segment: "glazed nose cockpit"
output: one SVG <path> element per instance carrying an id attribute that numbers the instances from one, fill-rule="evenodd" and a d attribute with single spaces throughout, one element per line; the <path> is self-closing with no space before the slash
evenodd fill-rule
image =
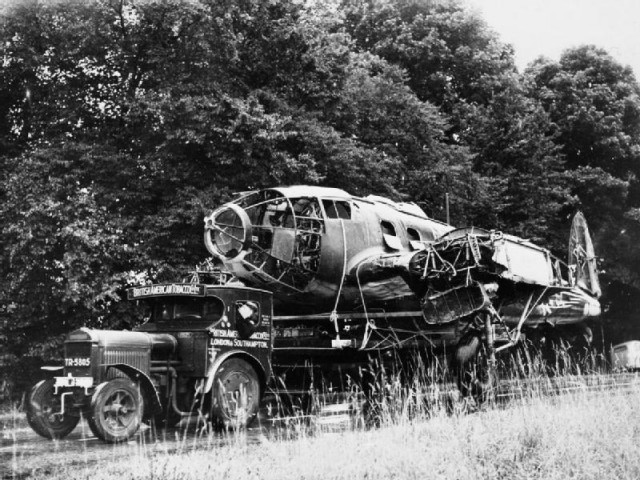
<path id="1" fill-rule="evenodd" d="M 251 221 L 245 210 L 236 204 L 231 203 L 224 206 L 216 210 L 210 215 L 205 218 L 205 244 L 209 252 L 213 255 L 221 259 L 232 259 L 238 257 L 242 251 L 250 246 L 250 241 L 252 237 L 252 226 Z"/>
<path id="2" fill-rule="evenodd" d="M 273 284 L 301 291 L 318 271 L 319 265 L 322 237 L 325 227 L 323 216 L 319 201 L 312 197 L 289 198 L 274 190 L 265 190 L 249 194 L 219 208 L 205 218 L 205 244 L 209 252 L 221 261 L 236 274 L 240 274 L 244 278 L 251 276 L 257 284 Z"/>

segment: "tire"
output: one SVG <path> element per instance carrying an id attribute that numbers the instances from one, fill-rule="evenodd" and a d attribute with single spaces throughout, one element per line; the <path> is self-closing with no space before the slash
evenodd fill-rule
<path id="1" fill-rule="evenodd" d="M 244 360 L 237 358 L 232 358 L 225 361 L 216 372 L 212 391 L 211 406 L 212 419 L 215 424 L 226 429 L 242 429 L 250 425 L 257 415 L 261 395 L 258 377 L 253 367 Z"/>
<path id="2" fill-rule="evenodd" d="M 79 421 L 79 415 L 71 413 L 59 414 L 61 410 L 61 400 L 59 396 L 54 395 L 54 379 L 50 379 L 41 381 L 34 386 L 29 393 L 26 406 L 27 422 L 35 432 L 43 437 L 50 439 L 61 439 L 65 437 L 74 430 Z"/>
<path id="3" fill-rule="evenodd" d="M 490 365 L 487 351 L 484 343 L 477 332 L 471 332 L 462 337 L 454 354 L 454 366 L 458 387 L 461 393 L 465 397 L 472 397 L 477 403 L 482 404 L 491 400 L 497 381 L 495 368 Z"/>
<path id="4" fill-rule="evenodd" d="M 99 438 L 108 443 L 122 443 L 130 439 L 138 430 L 142 421 L 144 408 L 144 402 L 138 385 L 126 378 L 117 378 L 107 382 L 103 383 L 98 386 L 92 397 L 90 412 L 87 420 L 91 431 Z"/>

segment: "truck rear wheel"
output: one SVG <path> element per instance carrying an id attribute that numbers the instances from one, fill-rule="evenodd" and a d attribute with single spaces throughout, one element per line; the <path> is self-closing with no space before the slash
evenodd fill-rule
<path id="1" fill-rule="evenodd" d="M 255 418 L 258 412 L 260 397 L 260 387 L 258 377 L 253 367 L 244 360 L 237 358 L 232 358 L 225 361 L 216 372 L 213 388 L 211 409 L 214 422 L 223 427 L 237 429 L 246 428 Z"/>
<path id="2" fill-rule="evenodd" d="M 79 421 L 79 416 L 68 413 L 60 414 L 62 405 L 60 396 L 54 395 L 54 379 L 49 379 L 41 381 L 34 386 L 29 393 L 26 409 L 27 419 L 28 423 L 35 432 L 43 437 L 50 439 L 61 439 L 65 437 L 74 430 Z"/>
<path id="3" fill-rule="evenodd" d="M 107 382 L 100 384 L 93 395 L 91 402 L 91 413 L 88 418 L 88 423 L 92 432 L 99 438 L 108 443 L 120 443 L 128 440 L 136 433 L 140 426 L 143 416 L 144 402 L 139 387 L 131 380 L 124 378 L 117 378 Z"/>

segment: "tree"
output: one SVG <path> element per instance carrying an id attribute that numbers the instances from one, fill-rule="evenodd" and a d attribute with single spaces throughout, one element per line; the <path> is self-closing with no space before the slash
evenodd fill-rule
<path id="1" fill-rule="evenodd" d="M 87 324 L 95 326 L 108 325 L 109 308 L 119 299 L 118 285 L 126 281 L 127 272 L 123 269 L 127 246 L 121 243 L 121 231 L 117 221 L 96 201 L 96 192 L 90 187 L 82 186 L 74 170 L 79 160 L 86 152 L 77 147 L 66 148 L 62 147 L 25 153 L 11 162 L 19 163 L 19 169 L 13 168 L 4 179 L 6 200 L 1 206 L 3 253 L 2 259 L 3 275 L 0 303 L 11 312 L 10 319 L 3 332 L 10 337 L 10 352 L 19 355 L 39 355 L 46 358 L 52 355 L 48 349 L 68 330 Z"/>
<path id="2" fill-rule="evenodd" d="M 593 46 L 583 46 L 565 51 L 557 63 L 541 58 L 532 63 L 525 72 L 528 95 L 542 105 L 557 129 L 556 143 L 565 157 L 568 169 L 567 186 L 576 197 L 578 205 L 585 213 L 595 234 L 596 249 L 604 255 L 603 267 L 609 279 L 640 287 L 640 278 L 637 274 L 640 256 L 638 246 L 638 217 L 635 213 L 640 205 L 639 185 L 640 163 L 640 88 L 630 68 L 622 66 L 603 50 Z"/>
<path id="3" fill-rule="evenodd" d="M 497 92 L 503 89 L 502 80 L 504 75 L 510 76 L 515 70 L 512 47 L 502 43 L 481 18 L 457 0 L 440 2 L 388 1 L 356 2 L 347 8 L 347 25 L 359 48 L 376 54 L 388 61 L 405 69 L 409 76 L 409 85 L 421 100 L 429 101 L 442 108 L 444 112 L 452 114 L 460 101 L 484 104 Z"/>
<path id="4" fill-rule="evenodd" d="M 560 211 L 569 200 L 559 178 L 562 162 L 555 146 L 550 140 L 549 121 L 533 101 L 527 100 L 515 68 L 511 47 L 502 43 L 478 15 L 468 10 L 459 2 L 396 2 L 378 1 L 350 4 L 347 8 L 347 25 L 359 48 L 373 52 L 407 72 L 407 84 L 419 99 L 430 102 L 439 109 L 439 115 L 448 114 L 444 139 L 451 147 L 436 154 L 442 160 L 439 167 L 433 163 L 409 180 L 416 186 L 425 185 L 425 179 L 430 179 L 431 192 L 421 194 L 438 197 L 441 206 L 446 192 L 452 196 L 455 222 L 470 223 L 489 228 L 500 228 L 538 240 L 548 240 L 547 227 L 555 224 Z M 447 159 L 457 148 L 474 156 L 473 162 Z M 444 172 L 456 173 L 454 179 L 442 179 Z M 419 198 L 421 193 L 414 189 L 411 195 Z"/>
<path id="5" fill-rule="evenodd" d="M 503 229 L 564 253 L 567 235 L 567 217 L 575 206 L 575 201 L 566 185 L 565 165 L 559 148 L 555 142 L 556 131 L 547 114 L 535 99 L 528 98 L 518 76 L 513 75 L 510 86 L 492 97 L 485 105 L 465 104 L 460 106 L 462 122 L 461 138 L 477 153 L 474 160 L 476 170 L 490 180 L 493 205 L 486 211 L 494 217 L 485 218 L 484 226 Z"/>
<path id="6" fill-rule="evenodd" d="M 556 143 L 561 145 L 569 167 L 574 168 L 581 166 L 599 167 L 622 179 L 630 173 L 637 174 L 640 164 L 640 89 L 630 68 L 622 66 L 603 50 L 592 46 L 583 46 L 565 51 L 558 64 L 541 58 L 528 67 L 525 73 L 528 79 L 530 96 L 539 100 L 549 114 L 552 121 L 557 124 L 559 135 Z"/>
<path id="7" fill-rule="evenodd" d="M 432 105 L 418 98 L 408 86 L 406 74 L 376 55 L 354 52 L 354 43 L 344 28 L 344 16 L 331 4 L 280 2 L 243 2 L 98 0 L 22 4 L 3 10 L 5 28 L 0 32 L 6 67 L 0 73 L 0 95 L 10 102 L 0 110 L 0 135 L 3 147 L 1 187 L 3 224 L 0 228 L 1 261 L 6 277 L 0 280 L 2 315 L 11 319 L 3 330 L 13 352 L 53 355 L 53 349 L 42 350 L 46 339 L 58 342 L 62 333 L 83 324 L 110 327 L 136 321 L 136 314 L 116 302 L 133 281 L 174 280 L 207 255 L 201 240 L 203 215 L 238 191 L 293 183 L 326 184 L 361 194 L 375 193 L 421 200 L 429 207 L 439 201 L 410 180 L 437 168 L 438 178 L 428 177 L 434 189 L 443 176 L 464 183 L 471 165 L 465 147 L 446 142 L 447 119 Z"/>

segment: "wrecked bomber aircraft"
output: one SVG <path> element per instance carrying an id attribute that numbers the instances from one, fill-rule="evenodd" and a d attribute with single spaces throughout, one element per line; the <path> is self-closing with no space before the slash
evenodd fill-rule
<path id="1" fill-rule="evenodd" d="M 577 326 L 587 332 L 583 320 L 600 315 L 600 295 L 595 256 L 584 217 L 578 212 L 573 223 L 568 266 L 553 256 L 549 251 L 526 240 L 499 232 L 472 228 L 456 228 L 430 218 L 415 204 L 399 203 L 377 196 L 358 198 L 338 189 L 306 186 L 293 186 L 250 192 L 217 209 L 205 218 L 205 243 L 208 251 L 244 285 L 273 291 L 277 335 L 274 351 L 295 348 L 310 351 L 344 349 L 371 350 L 428 344 L 432 346 L 486 344 L 490 354 L 517 344 L 523 330 L 541 326 Z M 289 321 L 278 328 L 278 318 Z"/>

